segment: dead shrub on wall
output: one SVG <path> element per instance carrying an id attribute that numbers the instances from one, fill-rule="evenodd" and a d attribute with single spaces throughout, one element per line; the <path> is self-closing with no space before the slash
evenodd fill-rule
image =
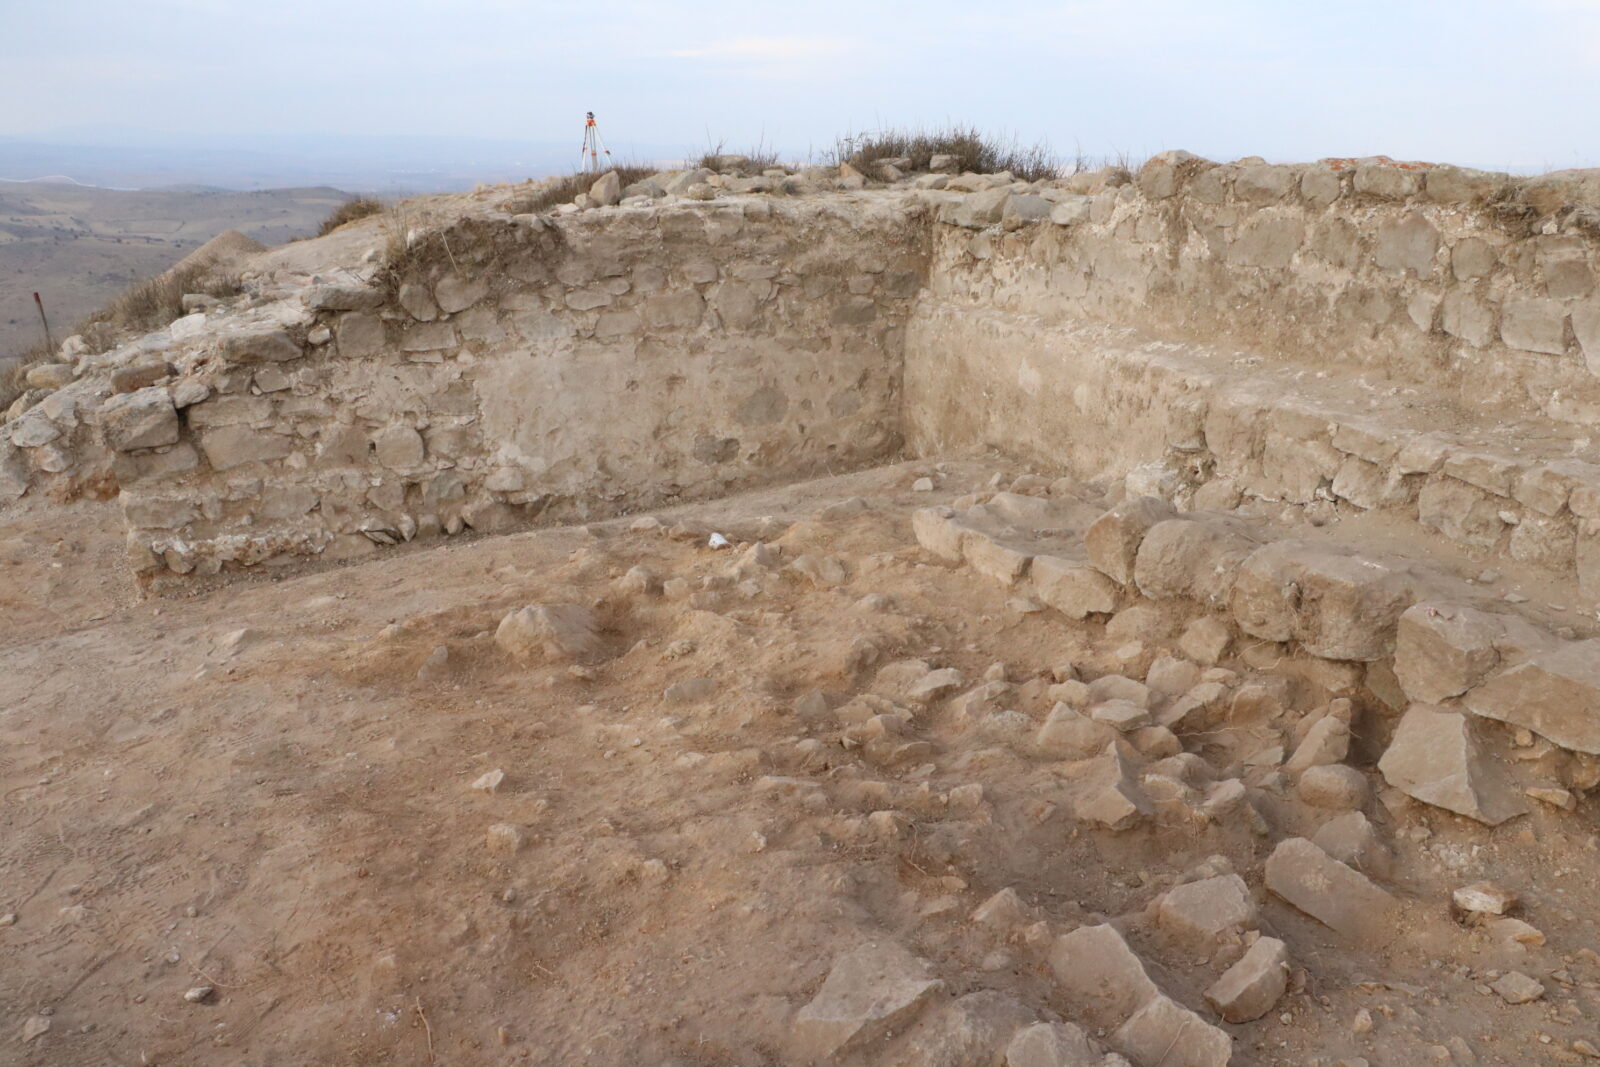
<path id="1" fill-rule="evenodd" d="M 934 155 L 954 156 L 957 169 L 963 172 L 986 173 L 1011 172 L 1018 180 L 1033 181 L 1058 177 L 1061 171 L 1061 161 L 1045 142 L 1025 146 L 1015 139 L 1007 141 L 968 126 L 954 125 L 940 129 L 887 129 L 838 138 L 833 149 L 833 162 L 847 164 L 861 170 L 882 159 L 909 158 L 911 171 L 928 171 Z"/>

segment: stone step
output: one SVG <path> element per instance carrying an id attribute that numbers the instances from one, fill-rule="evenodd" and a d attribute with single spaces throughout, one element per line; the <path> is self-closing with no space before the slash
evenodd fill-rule
<path id="1" fill-rule="evenodd" d="M 1246 499 L 1292 505 L 1326 521 L 1371 514 L 1399 521 L 1481 559 L 1519 565 L 1568 585 L 1588 610 L 1600 607 L 1600 447 L 1581 429 L 1541 417 L 1505 418 L 1456 410 L 1418 387 L 1400 388 L 1283 366 L 1211 347 L 1150 340 L 1132 330 L 1104 325 L 1050 324 L 1000 309 L 926 307 L 910 328 L 952 331 L 982 368 L 907 364 L 907 385 L 913 446 L 927 453 L 980 442 L 1069 468 L 1078 478 L 1130 471 L 1129 489 L 1159 493 L 1186 507 L 1232 507 Z M 1002 380 L 991 361 L 1016 359 L 1019 398 L 993 397 L 981 424 L 937 400 L 966 379 Z M 1025 332 L 1029 346 L 1019 356 L 1001 342 Z M 933 375 L 959 384 L 935 384 Z"/>

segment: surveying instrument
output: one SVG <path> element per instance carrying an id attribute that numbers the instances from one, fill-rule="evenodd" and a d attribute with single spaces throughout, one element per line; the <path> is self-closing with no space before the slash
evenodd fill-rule
<path id="1" fill-rule="evenodd" d="M 608 170 L 611 154 L 604 143 L 597 126 L 594 113 L 590 110 L 586 115 L 583 144 L 580 155 L 580 169 L 596 172 L 602 170 L 600 155 L 604 153 Z"/>

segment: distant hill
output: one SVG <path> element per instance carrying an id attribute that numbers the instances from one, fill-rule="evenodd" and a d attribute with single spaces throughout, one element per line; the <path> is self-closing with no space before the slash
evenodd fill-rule
<path id="1" fill-rule="evenodd" d="M 72 325 L 103 305 L 137 279 L 163 271 L 224 230 L 235 229 L 271 246 L 314 233 L 322 219 L 352 194 L 327 186 L 240 192 L 197 186 L 132 191 L 96 188 L 54 182 L 0 183 L 0 356 L 25 349 L 42 339 L 31 293 L 41 292 L 58 343 Z"/>
<path id="2" fill-rule="evenodd" d="M 583 127 L 575 120 L 570 141 L 523 141 L 444 136 L 255 135 L 247 138 L 91 128 L 25 136 L 0 136 L 0 179 L 28 179 L 57 174 L 85 184 L 124 190 L 196 185 L 234 189 L 259 189 L 328 184 L 347 189 L 391 195 L 467 189 L 480 182 L 515 181 L 569 171 L 578 164 Z M 635 143 L 607 137 L 617 161 L 656 163 L 699 153 L 690 146 Z"/>

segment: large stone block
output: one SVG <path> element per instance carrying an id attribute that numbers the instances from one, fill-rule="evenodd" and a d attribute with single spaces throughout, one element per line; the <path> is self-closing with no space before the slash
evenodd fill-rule
<path id="1" fill-rule="evenodd" d="M 1394 163 L 1384 162 L 1363 163 L 1356 168 L 1353 182 L 1356 192 L 1384 199 L 1401 200 L 1416 195 L 1421 187 L 1421 172 L 1402 168 Z"/>
<path id="2" fill-rule="evenodd" d="M 434 290 L 435 299 L 441 311 L 447 314 L 454 314 L 468 309 L 484 298 L 488 292 L 488 285 L 480 278 L 466 278 L 452 274 L 440 279 Z"/>
<path id="3" fill-rule="evenodd" d="M 1385 561 L 1296 542 L 1278 542 L 1255 551 L 1239 568 L 1231 590 L 1230 610 L 1243 632 L 1267 641 L 1298 641 L 1309 653 L 1329 659 L 1369 661 L 1385 658 L 1392 649 L 1396 624 L 1400 616 L 1414 600 L 1411 584 L 1402 572 Z"/>
<path id="4" fill-rule="evenodd" d="M 705 302 L 697 290 L 684 289 L 651 294 L 643 302 L 639 312 L 645 325 L 653 329 L 672 328 L 692 328 L 699 325 L 704 314 Z"/>
<path id="5" fill-rule="evenodd" d="M 1574 332 L 1590 373 L 1600 376 L 1600 300 L 1591 300 L 1573 308 L 1571 312 L 1571 320 Z"/>
<path id="6" fill-rule="evenodd" d="M 1087 565 L 1049 556 L 1035 556 L 1031 566 L 1031 576 L 1035 595 L 1039 601 L 1074 619 L 1081 619 L 1091 614 L 1117 611 L 1121 593 L 1121 587 L 1106 575 Z"/>
<path id="7" fill-rule="evenodd" d="M 981 990 L 960 997 L 949 1003 L 931 1008 L 918 1019 L 897 1049 L 892 1063 L 897 1067 L 968 1067 L 975 1064 L 998 1064 L 1016 1032 L 1037 1021 L 1038 1015 L 1012 996 L 993 990 Z"/>
<path id="8" fill-rule="evenodd" d="M 1492 307 L 1468 289 L 1453 289 L 1444 296 L 1442 325 L 1445 332 L 1475 346 L 1483 346 L 1494 338 L 1494 312 Z"/>
<path id="9" fill-rule="evenodd" d="M 305 352 L 288 332 L 280 329 L 230 336 L 221 343 L 221 351 L 225 360 L 240 363 L 267 362 L 280 362 L 300 358 Z"/>
<path id="10" fill-rule="evenodd" d="M 1118 1026 L 1160 993 L 1139 959 L 1116 929 L 1108 924 L 1081 927 L 1057 938 L 1049 953 L 1049 964 L 1063 999 L 1073 1011 L 1091 1025 L 1108 1028 Z"/>
<path id="11" fill-rule="evenodd" d="M 336 344 L 340 356 L 347 359 L 367 359 L 379 355 L 386 347 L 386 335 L 383 321 L 376 315 L 363 312 L 353 312 L 340 316 L 335 333 Z"/>
<path id="12" fill-rule="evenodd" d="M 7 441 L 0 439 L 0 502 L 14 501 L 24 496 L 30 485 L 30 479 L 25 461 L 17 448 Z"/>
<path id="13" fill-rule="evenodd" d="M 1231 1059 L 1232 1040 L 1227 1033 L 1208 1023 L 1196 1014 L 1165 995 L 1157 995 L 1143 1006 L 1108 1038 L 1110 1044 L 1140 1064 L 1159 1064 L 1165 1067 L 1227 1067 Z"/>
<path id="14" fill-rule="evenodd" d="M 1224 973 L 1205 993 L 1206 1000 L 1225 1021 L 1233 1023 L 1249 1022 L 1266 1015 L 1286 991 L 1289 977 L 1289 953 L 1283 941 L 1269 937 L 1260 937 L 1244 956 Z"/>
<path id="15" fill-rule="evenodd" d="M 1472 608 L 1435 602 L 1415 604 L 1400 616 L 1397 631 L 1394 672 L 1408 698 L 1432 705 L 1468 692 L 1498 666 L 1501 656 L 1496 644 L 1506 631 L 1499 617 Z"/>
<path id="16" fill-rule="evenodd" d="M 928 964 L 893 943 L 863 946 L 836 959 L 818 994 L 796 1015 L 794 1029 L 798 1053 L 809 1062 L 831 1062 L 902 1028 L 945 988 L 943 982 L 932 976 Z"/>
<path id="17" fill-rule="evenodd" d="M 1168 891 L 1157 905 L 1156 921 L 1163 932 L 1177 941 L 1203 954 L 1208 954 L 1224 939 L 1236 939 L 1256 924 L 1256 908 L 1247 885 L 1238 875 L 1223 875 L 1182 884 Z"/>
<path id="18" fill-rule="evenodd" d="M 174 444 L 179 440 L 180 429 L 176 411 L 168 391 L 160 387 L 150 387 L 110 397 L 101 407 L 101 423 L 107 444 L 115 451 L 124 452 Z"/>
<path id="19" fill-rule="evenodd" d="M 292 450 L 292 443 L 288 437 L 265 430 L 256 430 L 246 426 L 225 426 L 207 430 L 201 436 L 201 449 L 212 468 L 217 471 L 229 470 L 248 463 L 274 461 L 288 456 Z"/>
<path id="20" fill-rule="evenodd" d="M 1560 301 L 1544 298 L 1510 298 L 1502 304 L 1501 337 L 1507 346 L 1524 351 L 1560 355 L 1566 352 L 1566 308 Z"/>
<path id="21" fill-rule="evenodd" d="M 412 469 L 421 465 L 425 456 L 425 445 L 422 437 L 414 428 L 401 424 L 395 424 L 384 428 L 374 435 L 373 441 L 377 462 L 387 469 Z"/>
<path id="22" fill-rule="evenodd" d="M 1473 713 L 1528 728 L 1562 747 L 1585 753 L 1600 754 L 1600 640 L 1566 642 L 1533 652 L 1526 660 L 1492 676 L 1462 697 L 1462 703 Z"/>
<path id="23" fill-rule="evenodd" d="M 1184 597 L 1194 599 L 1214 608 L 1227 607 L 1238 569 L 1257 547 L 1254 542 L 1219 525 L 1183 519 L 1173 519 L 1154 525 L 1140 544 L 1135 562 L 1134 579 L 1141 593 L 1153 599 Z"/>
<path id="24" fill-rule="evenodd" d="M 1123 586 L 1132 583 L 1138 549 L 1147 533 L 1158 523 L 1174 518 L 1177 512 L 1168 501 L 1156 497 L 1139 497 L 1119 504 L 1101 516 L 1086 531 L 1084 538 L 1088 559 L 1091 565 Z"/>
<path id="25" fill-rule="evenodd" d="M 1239 167 L 1233 186 L 1235 196 L 1254 204 L 1268 204 L 1277 202 L 1287 195 L 1295 185 L 1296 175 L 1293 167 L 1271 164 L 1252 164 Z"/>
<path id="26" fill-rule="evenodd" d="M 973 531 L 966 525 L 947 507 L 919 509 L 912 514 L 913 532 L 920 546 L 947 562 L 960 564 L 965 558 L 963 548 L 965 540 Z"/>
<path id="27" fill-rule="evenodd" d="M 1293 217 L 1258 216 L 1241 227 L 1238 236 L 1229 247 L 1229 262 L 1239 266 L 1281 269 L 1289 267 L 1305 240 L 1305 229 L 1303 221 Z"/>
<path id="28" fill-rule="evenodd" d="M 1452 540 L 1462 544 L 1484 548 L 1496 547 L 1507 525 L 1500 515 L 1507 502 L 1457 479 L 1446 476 L 1435 476 L 1428 479 L 1418 495 L 1418 521 L 1425 527 L 1439 531 Z"/>
<path id="29" fill-rule="evenodd" d="M 1516 790 L 1478 741 L 1472 721 L 1464 714 L 1428 704 L 1414 704 L 1407 710 L 1377 767 L 1388 783 L 1419 800 L 1494 826 L 1527 810 Z"/>
<path id="30" fill-rule="evenodd" d="M 1419 277 L 1426 279 L 1434 276 L 1436 255 L 1440 246 L 1440 236 L 1434 226 L 1421 214 L 1411 214 L 1402 219 L 1383 223 L 1378 229 L 1374 251 L 1375 262 L 1383 270 L 1393 273 L 1413 272 Z"/>
<path id="31" fill-rule="evenodd" d="M 1332 858 L 1310 841 L 1303 838 L 1290 838 L 1280 842 L 1265 865 L 1265 882 L 1268 889 L 1298 909 L 1347 937 L 1370 942 L 1376 942 L 1394 935 L 1395 901 L 1389 894 L 1361 873 Z"/>

